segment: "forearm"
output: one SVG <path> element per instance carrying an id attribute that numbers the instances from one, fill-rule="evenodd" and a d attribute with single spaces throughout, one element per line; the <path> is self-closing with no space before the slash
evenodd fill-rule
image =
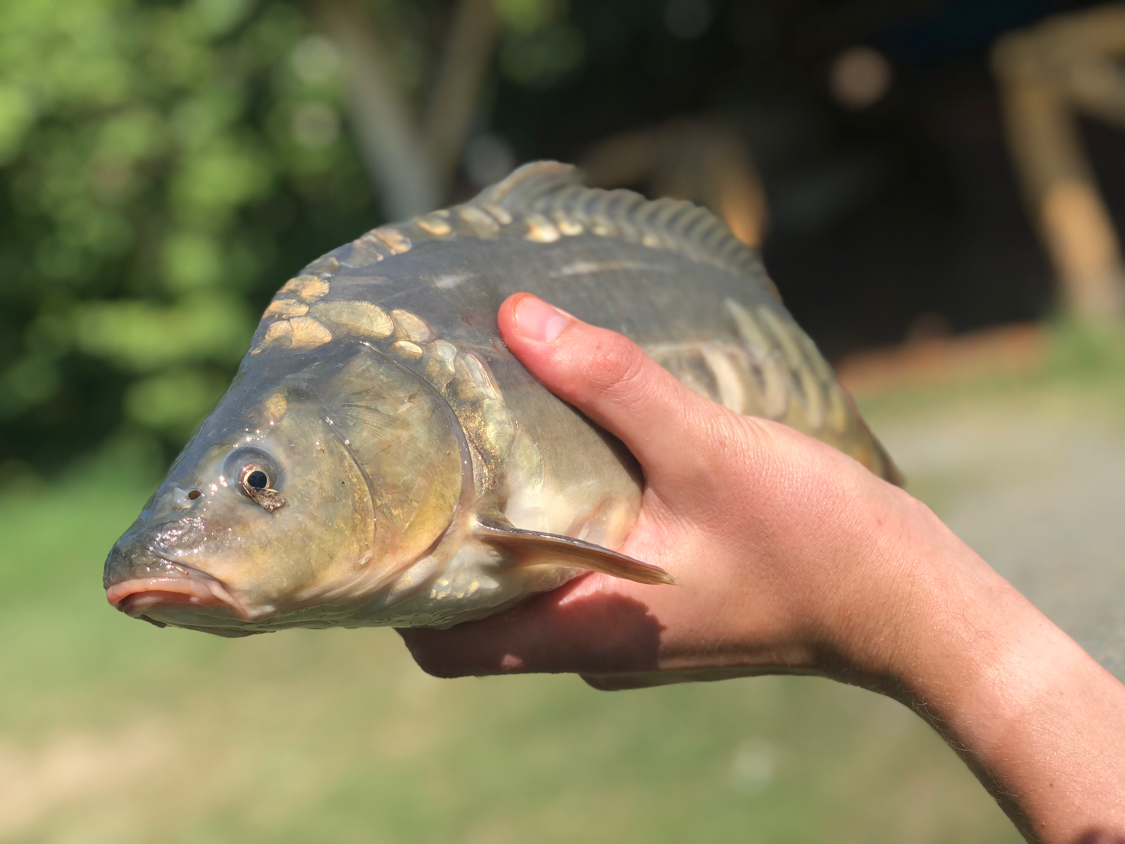
<path id="1" fill-rule="evenodd" d="M 1028 839 L 1066 843 L 1125 840 L 1125 687 L 999 576 L 966 549 L 961 559 L 940 561 L 945 574 L 926 584 L 922 616 L 898 653 L 898 696 L 934 725 L 966 761 Z"/>

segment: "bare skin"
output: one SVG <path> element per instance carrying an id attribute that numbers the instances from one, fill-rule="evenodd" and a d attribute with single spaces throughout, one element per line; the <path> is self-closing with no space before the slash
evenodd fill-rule
<path id="1" fill-rule="evenodd" d="M 646 483 L 642 513 L 621 552 L 666 568 L 678 578 L 677 586 L 644 586 L 599 575 L 589 575 L 495 617 L 445 630 L 402 630 L 413 657 L 431 674 L 446 677 L 535 672 L 575 672 L 595 687 L 608 690 L 762 674 L 807 672 L 854 684 L 894 697 L 926 718 L 966 761 L 1029 841 L 1070 843 L 1125 842 L 1125 688 L 910 495 L 876 478 L 848 456 L 782 425 L 737 415 L 686 389 L 620 334 L 588 326 L 524 293 L 504 303 L 498 321 L 506 344 L 544 385 L 621 439 L 643 465 Z"/>

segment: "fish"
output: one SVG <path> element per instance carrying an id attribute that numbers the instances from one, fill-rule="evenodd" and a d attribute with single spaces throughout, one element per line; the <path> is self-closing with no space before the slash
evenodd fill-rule
<path id="1" fill-rule="evenodd" d="M 622 444 L 539 384 L 502 343 L 495 320 L 501 302 L 518 291 L 533 293 L 581 319 L 628 336 L 684 384 L 735 412 L 778 420 L 838 448 L 888 480 L 900 482 L 895 465 L 866 425 L 818 348 L 788 313 L 759 259 L 712 213 L 689 202 L 584 186 L 576 168 L 555 161 L 525 165 L 466 203 L 372 231 L 316 260 L 284 285 L 269 304 L 230 388 L 182 451 L 158 489 L 106 559 L 102 581 L 110 604 L 136 619 L 232 637 L 296 627 L 446 627 L 487 616 L 590 571 L 654 585 L 675 582 L 666 570 L 617 553 L 638 516 L 644 479 L 637 463 Z"/>

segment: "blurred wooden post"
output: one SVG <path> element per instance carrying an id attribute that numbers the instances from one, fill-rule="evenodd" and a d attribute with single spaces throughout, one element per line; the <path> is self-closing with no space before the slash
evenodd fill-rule
<path id="1" fill-rule="evenodd" d="M 433 210 L 446 200 L 449 185 L 470 125 L 480 90 L 493 55 L 498 29 L 493 0 L 461 0 L 456 10 L 422 126 L 416 118 L 415 111 L 402 95 L 386 59 L 384 47 L 359 0 L 318 0 L 318 13 L 326 31 L 344 57 L 348 77 L 350 118 L 360 150 L 387 216 L 398 220 Z"/>
<path id="2" fill-rule="evenodd" d="M 439 204 L 440 196 L 429 159 L 407 105 L 400 95 L 377 38 L 357 0 L 320 0 L 319 11 L 326 30 L 343 55 L 347 69 L 350 117 L 366 167 L 379 192 L 379 199 L 390 218 L 406 218 L 431 210 Z"/>
<path id="3" fill-rule="evenodd" d="M 760 247 L 765 235 L 769 216 L 765 192 L 746 146 L 735 131 L 724 123 L 677 119 L 667 123 L 615 135 L 597 144 L 580 160 L 580 167 L 590 184 L 603 187 L 646 185 L 652 195 L 689 199 L 707 207 L 723 219 L 738 238 L 751 247 Z"/>
<path id="4" fill-rule="evenodd" d="M 1125 316 L 1125 273 L 1119 241 L 1110 216 L 1081 147 L 1068 83 L 1076 63 L 1109 46 L 1104 38 L 1107 26 L 1125 34 L 1125 19 L 1090 18 L 1051 20 L 1033 29 L 1004 36 L 993 49 L 993 67 L 998 80 L 1005 117 L 1008 141 L 1030 212 L 1054 266 L 1066 309 L 1084 321 L 1105 322 Z"/>
<path id="5" fill-rule="evenodd" d="M 442 61 L 425 114 L 423 133 L 439 184 L 447 184 L 456 167 L 465 140 L 469 132 L 481 89 L 494 52 L 499 30 L 499 24 L 493 0 L 463 0 L 456 10 L 443 54 Z"/>
<path id="6" fill-rule="evenodd" d="M 736 236 L 749 246 L 759 248 L 764 241 L 769 221 L 768 205 L 764 188 L 745 145 L 733 132 L 725 132 L 714 139 L 706 160 L 708 168 L 707 184 L 712 186 L 715 198 L 711 200 L 718 208 L 718 212 Z"/>

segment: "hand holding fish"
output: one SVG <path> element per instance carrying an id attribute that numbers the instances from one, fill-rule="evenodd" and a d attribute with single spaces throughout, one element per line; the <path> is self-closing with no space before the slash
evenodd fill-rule
<path id="1" fill-rule="evenodd" d="M 623 441 L 641 463 L 646 480 L 641 513 L 621 553 L 663 567 L 677 579 L 677 586 L 647 586 L 595 573 L 524 602 L 500 615 L 445 630 L 403 630 L 408 647 L 424 669 L 439 676 L 532 672 L 576 672 L 597 688 L 612 689 L 770 673 L 815 673 L 891 695 L 918 711 L 957 748 L 1027 837 L 1045 841 L 1102 840 L 1125 832 L 1125 688 L 1019 594 L 920 503 L 838 451 L 780 424 L 732 413 L 683 386 L 626 338 L 588 325 L 522 293 L 507 299 L 499 315 L 500 330 L 508 346 L 544 385 Z"/>
<path id="2" fill-rule="evenodd" d="M 500 311 L 500 330 L 510 349 L 552 390 L 622 440 L 640 462 L 647 480 L 640 517 L 621 553 L 667 568 L 677 579 L 677 586 L 653 588 L 597 574 L 528 601 L 502 615 L 449 631 L 421 630 L 403 631 L 424 668 L 440 674 L 491 673 L 522 671 L 576 672 L 605 689 L 664 681 L 663 672 L 701 676 L 789 671 L 812 672 L 859 670 L 861 662 L 843 638 L 824 641 L 830 630 L 845 630 L 856 615 L 855 603 L 870 599 L 872 578 L 881 578 L 883 592 L 906 587 L 907 561 L 896 570 L 873 563 L 893 552 L 921 505 L 837 451 L 779 424 L 730 412 L 685 387 L 624 337 L 577 321 L 530 296 L 515 296 Z M 873 676 L 887 671 L 876 654 L 861 660 Z M 861 499 L 879 504 L 865 513 L 851 504 Z M 830 651 L 835 668 L 821 664 Z"/>
<path id="3" fill-rule="evenodd" d="M 369 232 L 317 259 L 284 284 L 266 309 L 234 382 L 106 559 L 102 581 L 109 604 L 147 623 L 239 637 L 295 628 L 396 626 L 423 667 L 442 676 L 529 671 L 575 672 L 605 689 L 778 672 L 821 674 L 891 694 L 923 714 L 966 755 L 1024 830 L 1042 840 L 1092 841 L 1113 830 L 1125 836 L 1125 689 L 952 534 L 926 507 L 881 479 L 899 481 L 893 462 L 848 399 L 827 361 L 785 308 L 759 259 L 710 212 L 686 202 L 584 187 L 568 164 L 526 164 L 469 202 Z M 553 300 L 575 316 L 557 311 L 520 289 Z"/>

